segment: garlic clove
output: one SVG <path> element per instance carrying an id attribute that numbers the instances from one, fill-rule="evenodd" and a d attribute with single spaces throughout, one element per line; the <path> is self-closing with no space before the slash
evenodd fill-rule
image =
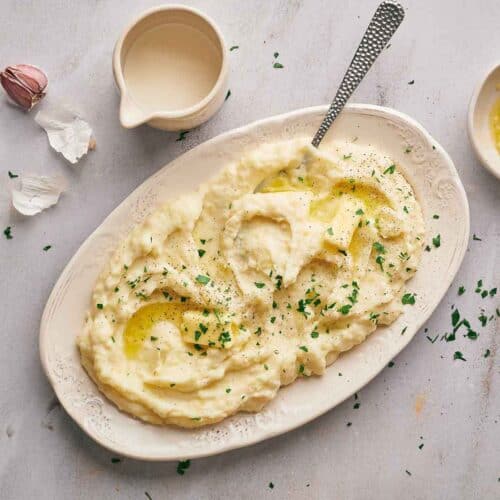
<path id="1" fill-rule="evenodd" d="M 20 64 L 7 67 L 4 71 L 0 73 L 0 82 L 6 92 L 13 101 L 25 110 L 29 110 L 41 100 L 45 94 L 45 90 L 48 84 L 48 79 L 44 72 L 38 68 L 31 65 Z"/>

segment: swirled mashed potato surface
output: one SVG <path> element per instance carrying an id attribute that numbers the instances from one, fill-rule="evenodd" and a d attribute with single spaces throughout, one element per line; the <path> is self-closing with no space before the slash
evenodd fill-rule
<path id="1" fill-rule="evenodd" d="M 276 395 L 279 388 L 301 377 L 319 375 L 342 353 L 364 341 L 378 326 L 392 323 L 401 312 L 404 283 L 417 271 L 425 228 L 415 193 L 392 160 L 375 150 L 341 142 L 319 151 L 299 140 L 263 146 L 237 163 L 229 165 L 197 191 L 168 202 L 145 219 L 118 248 L 95 285 L 91 307 L 78 342 L 83 365 L 98 387 L 121 409 L 151 423 L 195 427 L 217 422 L 239 411 L 257 412 Z"/>

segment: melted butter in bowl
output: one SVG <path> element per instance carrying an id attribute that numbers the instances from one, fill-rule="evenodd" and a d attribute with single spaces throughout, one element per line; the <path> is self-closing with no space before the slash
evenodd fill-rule
<path id="1" fill-rule="evenodd" d="M 496 148 L 498 153 L 500 154 L 500 97 L 498 97 L 493 106 L 490 112 L 489 120 L 491 133 Z M 500 90 L 500 83 L 498 87 L 498 90 Z"/>

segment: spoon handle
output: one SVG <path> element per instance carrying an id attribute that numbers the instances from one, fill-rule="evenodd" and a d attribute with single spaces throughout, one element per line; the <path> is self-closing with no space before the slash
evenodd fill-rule
<path id="1" fill-rule="evenodd" d="M 376 59 L 387 44 L 401 23 L 405 15 L 403 7 L 398 3 L 386 0 L 379 5 L 364 35 L 346 72 L 335 97 L 322 123 L 312 141 L 313 147 L 318 147 L 323 138 L 334 121 L 345 105 L 347 101 L 364 77 Z"/>

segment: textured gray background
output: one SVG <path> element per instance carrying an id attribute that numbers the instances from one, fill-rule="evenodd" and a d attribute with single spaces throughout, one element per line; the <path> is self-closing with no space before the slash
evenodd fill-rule
<path id="1" fill-rule="evenodd" d="M 112 465 L 111 454 L 87 438 L 57 404 L 39 365 L 38 330 L 43 306 L 60 272 L 85 238 L 124 197 L 161 166 L 205 139 L 259 118 L 330 100 L 375 7 L 377 0 L 317 0 L 191 1 L 217 20 L 229 44 L 241 47 L 230 54 L 232 96 L 213 121 L 188 134 L 186 141 L 176 143 L 176 136 L 144 127 L 131 131 L 121 129 L 117 119 L 118 97 L 114 88 L 110 64 L 113 43 L 132 17 L 157 2 L 132 0 L 29 0 L 0 0 L 3 13 L 0 34 L 0 65 L 23 62 L 39 64 L 50 74 L 50 99 L 66 97 L 80 106 L 95 130 L 98 150 L 73 168 L 48 148 L 47 138 L 32 119 L 0 100 L 0 229 L 13 225 L 13 240 L 0 239 L 0 281 L 2 285 L 0 367 L 0 497 L 8 499 L 91 499 L 106 498 L 145 499 L 145 490 L 155 499 L 284 498 L 359 499 L 500 499 L 499 371 L 497 347 L 500 319 L 481 329 L 476 320 L 482 306 L 489 315 L 499 304 L 499 297 L 481 300 L 472 290 L 480 277 L 488 287 L 499 286 L 500 182 L 483 170 L 473 155 L 466 133 L 466 111 L 471 92 L 479 77 L 498 58 L 500 7 L 498 0 L 406 0 L 407 17 L 393 41 L 355 94 L 354 101 L 388 105 L 416 117 L 449 152 L 457 166 L 470 200 L 472 229 L 483 241 L 470 241 L 464 264 L 449 292 L 426 326 L 431 337 L 450 330 L 450 306 L 455 303 L 481 334 L 475 342 L 458 335 L 456 343 L 429 342 L 422 330 L 399 357 L 359 394 L 360 408 L 354 410 L 352 399 L 299 430 L 245 449 L 194 461 L 184 477 L 176 474 L 176 463 L 142 463 L 127 459 Z M 63 174 L 71 184 L 58 206 L 30 219 L 17 216 L 10 208 L 7 171 Z M 283 70 L 272 69 L 273 51 L 279 51 Z M 455 350 L 462 350 L 467 362 L 452 361 Z M 463 284 L 468 292 L 457 298 L 457 287 Z M 41 250 L 46 244 L 54 245 L 48 253 Z M 492 356 L 482 357 L 488 347 Z"/>

